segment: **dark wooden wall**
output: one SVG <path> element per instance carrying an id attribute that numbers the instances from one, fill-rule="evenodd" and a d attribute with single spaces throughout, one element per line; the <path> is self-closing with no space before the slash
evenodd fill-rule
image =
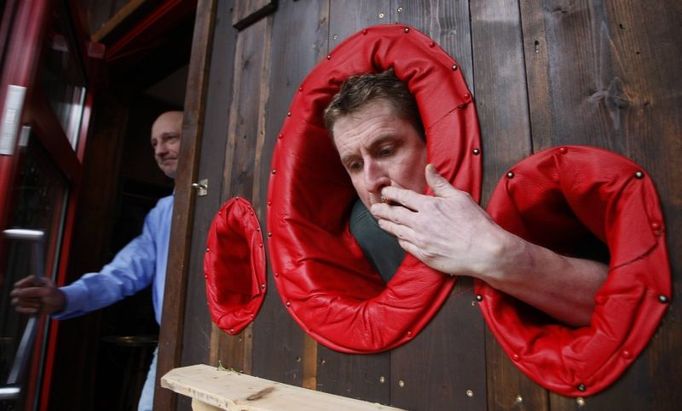
<path id="1" fill-rule="evenodd" d="M 682 104 L 681 62 L 682 6 L 678 0 L 664 0 L 654 3 L 635 0 L 547 0 L 431 1 L 363 0 L 280 0 L 274 13 L 271 1 L 199 1 L 198 21 L 210 21 L 210 40 L 205 92 L 197 91 L 201 104 L 197 116 L 196 164 L 192 176 L 209 179 L 209 194 L 184 209 L 192 220 L 191 249 L 187 266 L 187 287 L 180 364 L 221 363 L 257 376 L 329 392 L 415 410 L 664 410 L 674 410 L 681 402 L 682 311 L 676 301 L 680 294 L 682 270 L 682 235 L 682 126 L 679 108 Z M 229 337 L 210 324 L 204 292 L 202 262 L 207 228 L 221 202 L 236 195 L 251 201 L 264 228 L 267 186 L 274 143 L 295 91 L 310 69 L 343 39 L 368 25 L 395 22 L 409 24 L 428 34 L 457 59 L 474 94 L 482 131 L 484 162 L 484 206 L 499 177 L 513 164 L 539 150 L 563 144 L 589 144 L 621 153 L 642 165 L 657 183 L 667 223 L 666 233 L 676 287 L 670 310 L 647 349 L 619 381 L 601 394 L 578 400 L 555 395 L 539 387 L 514 367 L 487 329 L 472 295 L 472 283 L 461 279 L 443 309 L 415 340 L 390 352 L 366 356 L 340 354 L 318 345 L 305 335 L 284 310 L 270 271 L 266 301 L 255 322 L 237 337 Z M 181 399 L 179 409 L 187 409 L 190 403 Z"/>

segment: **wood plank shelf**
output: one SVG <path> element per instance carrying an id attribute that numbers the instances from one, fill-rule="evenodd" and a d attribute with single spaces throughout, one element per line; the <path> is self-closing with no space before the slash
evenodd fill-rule
<path id="1" fill-rule="evenodd" d="M 224 410 L 255 411 L 267 411 L 272 410 L 285 411 L 290 410 L 303 411 L 346 410 L 344 411 L 401 410 L 392 407 L 317 391 L 252 376 L 233 371 L 200 364 L 173 369 L 162 377 L 160 386 L 191 398 L 194 411 Z"/>

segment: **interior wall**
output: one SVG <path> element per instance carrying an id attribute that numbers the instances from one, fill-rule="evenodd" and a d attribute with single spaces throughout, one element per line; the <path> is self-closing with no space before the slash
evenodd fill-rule
<path id="1" fill-rule="evenodd" d="M 369 25 L 398 22 L 412 25 L 437 41 L 459 64 L 475 97 L 481 127 L 484 159 L 483 203 L 484 207 L 499 178 L 516 162 L 547 147 L 570 144 L 586 144 L 606 148 L 630 158 L 644 167 L 657 185 L 665 215 L 674 285 L 673 302 L 680 294 L 682 258 L 676 251 L 681 245 L 682 215 L 680 117 L 680 48 L 679 3 L 665 0 L 653 8 L 637 1 L 589 1 L 498 0 L 482 2 L 420 1 L 305 1 L 281 0 L 276 11 L 237 32 L 232 26 L 235 10 L 231 2 L 218 2 L 198 176 L 209 179 L 209 196 L 196 199 L 181 365 L 204 363 L 234 368 L 261 377 L 413 410 L 506 410 L 510 409 L 553 410 L 583 409 L 590 410 L 672 410 L 682 399 L 676 387 L 682 384 L 682 371 L 676 366 L 682 346 L 681 309 L 674 302 L 647 349 L 612 387 L 592 397 L 577 400 L 550 393 L 528 379 L 509 360 L 485 326 L 475 301 L 470 280 L 462 278 L 439 313 L 414 341 L 387 353 L 372 355 L 345 355 L 312 342 L 291 319 L 282 304 L 269 269 L 267 298 L 255 322 L 238 336 L 230 337 L 211 325 L 205 302 L 202 261 L 208 224 L 222 201 L 238 195 L 252 202 L 265 233 L 267 185 L 276 138 L 296 89 L 309 71 L 346 37 Z M 179 409 L 188 409 L 190 403 L 181 401 Z"/>

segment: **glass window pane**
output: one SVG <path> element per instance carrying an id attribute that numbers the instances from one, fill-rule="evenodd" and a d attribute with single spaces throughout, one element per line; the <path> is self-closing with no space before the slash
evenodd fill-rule
<path id="1" fill-rule="evenodd" d="M 33 272 L 36 266 L 35 259 L 40 258 L 44 264 L 46 275 L 54 279 L 56 272 L 59 245 L 61 239 L 68 191 L 67 181 L 51 161 L 35 136 L 31 135 L 27 146 L 20 148 L 20 165 L 19 174 L 15 181 L 12 198 L 14 206 L 12 212 L 9 227 L 44 231 L 44 245 L 42 255 L 36 257 L 31 241 L 4 239 L 7 251 L 4 270 L 5 280 L 0 291 L 0 381 L 6 381 L 10 369 L 27 320 L 27 315 L 18 315 L 10 305 L 9 293 L 15 282 Z"/>
<path id="2" fill-rule="evenodd" d="M 55 7 L 52 16 L 52 25 L 48 28 L 43 58 L 45 64 L 41 64 L 40 81 L 52 108 L 58 118 L 64 132 L 74 149 L 76 148 L 83 109 L 86 87 L 85 77 L 74 37 L 69 25 L 67 12 L 61 7 Z"/>

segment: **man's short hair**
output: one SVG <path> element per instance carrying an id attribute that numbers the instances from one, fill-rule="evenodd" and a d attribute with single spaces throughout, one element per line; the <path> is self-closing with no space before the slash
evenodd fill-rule
<path id="1" fill-rule="evenodd" d="M 424 128 L 419 113 L 416 101 L 406 84 L 395 76 L 392 68 L 380 73 L 368 73 L 349 77 L 343 84 L 339 92 L 334 96 L 324 112 L 324 120 L 326 128 L 332 133 L 334 123 L 340 118 L 356 112 L 373 101 L 384 100 L 391 104 L 399 118 L 409 121 L 424 139 Z"/>

